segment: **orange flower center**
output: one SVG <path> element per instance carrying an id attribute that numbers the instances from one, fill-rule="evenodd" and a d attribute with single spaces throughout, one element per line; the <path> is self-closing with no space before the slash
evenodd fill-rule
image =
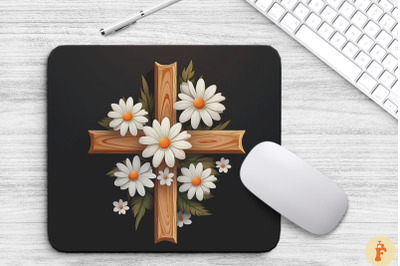
<path id="1" fill-rule="evenodd" d="M 170 144 L 170 142 L 169 138 L 165 137 L 162 137 L 159 141 L 159 147 L 164 148 L 168 148 Z"/>
<path id="2" fill-rule="evenodd" d="M 169 177 L 166 175 L 165 174 L 163 178 L 166 179 Z"/>
<path id="3" fill-rule="evenodd" d="M 205 102 L 202 98 L 198 97 L 200 98 L 196 98 L 193 102 L 193 106 L 197 109 L 203 109 L 205 106 Z"/>
<path id="4" fill-rule="evenodd" d="M 196 186 L 200 185 L 201 181 L 201 178 L 197 176 L 192 179 L 192 183 L 195 187 Z"/>
<path id="5" fill-rule="evenodd" d="M 123 120 L 127 121 L 131 121 L 132 117 L 132 114 L 129 112 L 125 112 L 122 117 L 123 119 Z"/>
<path id="6" fill-rule="evenodd" d="M 139 176 L 137 171 L 131 171 L 129 174 L 129 179 L 132 181 L 136 181 L 138 179 L 138 175 Z"/>
<path id="7" fill-rule="evenodd" d="M 221 164 L 221 167 L 224 168 L 225 166 L 225 164 Z"/>
<path id="8" fill-rule="evenodd" d="M 121 205 L 119 205 L 119 209 L 123 209 L 123 206 Z"/>
<path id="9" fill-rule="evenodd" d="M 183 217 L 181 215 L 178 219 L 179 221 L 183 221 Z"/>

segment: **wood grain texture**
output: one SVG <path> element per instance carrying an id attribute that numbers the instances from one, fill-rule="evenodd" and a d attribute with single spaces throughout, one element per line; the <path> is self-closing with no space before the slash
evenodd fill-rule
<path id="1" fill-rule="evenodd" d="M 190 154 L 236 154 L 245 153 L 242 145 L 242 141 L 245 130 L 214 130 L 210 131 L 190 130 L 186 131 L 192 136 L 188 140 L 192 145 L 192 149 L 185 150 L 185 153 Z M 91 142 L 89 152 L 90 154 L 141 154 L 146 146 L 139 143 L 139 138 L 143 136 L 143 132 L 139 131 L 137 136 L 133 136 L 128 133 L 125 137 L 121 137 L 119 132 L 107 130 L 88 130 Z"/>
<path id="2" fill-rule="evenodd" d="M 255 265 L 368 265 L 364 252 L 367 241 L 375 235 L 387 235 L 398 245 L 398 212 L 397 208 L 398 192 L 398 149 L 398 135 L 397 122 L 369 99 L 275 25 L 242 0 L 202 0 L 182 1 L 116 34 L 105 37 L 99 35 L 98 29 L 130 14 L 157 2 L 145 0 L 122 1 L 90 0 L 85 1 L 71 0 L 23 0 L 15 1 L 5 0 L 0 2 L 0 168 L 0 264 L 5 265 L 159 265 L 183 265 L 189 263 L 195 265 L 246 265 L 250 262 Z M 347 194 L 349 201 L 348 211 L 338 228 L 326 236 L 315 236 L 303 231 L 286 219 L 282 219 L 281 237 L 278 246 L 270 253 L 250 254 L 237 253 L 219 254 L 68 254 L 55 251 L 49 244 L 47 234 L 46 120 L 46 74 L 47 58 L 51 50 L 61 44 L 104 45 L 194 44 L 245 45 L 258 44 L 271 45 L 279 52 L 282 62 L 282 145 L 301 157 L 337 183 Z M 398 265 L 398 258 L 391 264 Z"/>
<path id="3" fill-rule="evenodd" d="M 177 243 L 177 227 L 176 223 L 177 211 L 177 183 L 176 179 L 177 175 L 177 167 L 175 166 L 169 169 L 169 171 L 174 174 L 173 180 L 170 186 L 161 186 L 159 182 L 155 182 L 154 203 L 154 224 L 155 228 L 154 233 L 155 239 L 155 243 L 162 241 L 169 241 L 173 243 Z M 176 124 L 176 112 L 173 107 L 173 105 L 176 101 L 177 93 L 177 64 L 176 62 L 170 65 L 163 65 L 155 63 L 154 73 L 155 73 L 154 93 L 155 97 L 155 117 L 160 123 L 165 118 L 169 118 L 171 125 Z M 155 169 L 156 175 L 167 167 L 164 161 L 161 165 Z"/>

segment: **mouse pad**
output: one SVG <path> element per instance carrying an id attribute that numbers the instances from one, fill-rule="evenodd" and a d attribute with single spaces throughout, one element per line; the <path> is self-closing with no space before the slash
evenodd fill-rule
<path id="1" fill-rule="evenodd" d="M 279 54 L 272 48 L 265 46 L 60 46 L 53 50 L 48 60 L 48 232 L 51 245 L 59 251 L 72 252 L 262 252 L 271 250 L 278 244 L 280 233 L 280 215 L 258 199 L 244 187 L 240 179 L 240 167 L 247 153 L 257 144 L 263 141 L 281 142 L 281 67 Z"/>

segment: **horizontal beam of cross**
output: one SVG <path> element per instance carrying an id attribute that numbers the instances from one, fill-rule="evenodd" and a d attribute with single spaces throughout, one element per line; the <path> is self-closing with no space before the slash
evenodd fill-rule
<path id="1" fill-rule="evenodd" d="M 232 154 L 241 154 L 245 153 L 242 145 L 242 141 L 245 130 L 217 130 L 207 131 L 197 130 L 195 131 L 186 131 L 192 136 L 188 140 L 192 145 L 192 149 L 185 150 L 185 153 L 190 154 L 223 154 L 227 153 Z M 89 151 L 92 154 L 140 154 L 147 147 L 139 143 L 139 138 L 143 136 L 143 132 L 139 132 L 137 136 L 128 135 L 121 137 L 119 132 L 116 132 L 108 130 L 89 130 L 89 134 L 91 139 L 91 145 Z"/>

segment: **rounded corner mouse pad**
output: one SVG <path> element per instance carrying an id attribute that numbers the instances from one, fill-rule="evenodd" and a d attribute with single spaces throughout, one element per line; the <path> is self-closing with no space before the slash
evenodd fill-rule
<path id="1" fill-rule="evenodd" d="M 273 48 L 266 46 L 60 46 L 53 50 L 48 60 L 48 230 L 50 243 L 57 250 L 67 252 L 259 252 L 273 250 L 280 238 L 280 215 L 262 202 L 244 187 L 240 179 L 239 171 L 246 154 L 258 143 L 266 140 L 281 143 L 281 67 L 279 55 Z"/>

